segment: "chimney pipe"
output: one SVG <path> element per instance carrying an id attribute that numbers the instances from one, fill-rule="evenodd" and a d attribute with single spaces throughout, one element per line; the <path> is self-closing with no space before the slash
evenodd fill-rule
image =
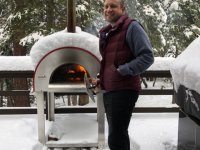
<path id="1" fill-rule="evenodd" d="M 76 19 L 75 17 L 76 15 L 75 12 L 76 14 L 75 7 L 75 0 L 68 0 L 67 3 L 67 28 L 68 32 L 75 33 L 75 29 Z"/>

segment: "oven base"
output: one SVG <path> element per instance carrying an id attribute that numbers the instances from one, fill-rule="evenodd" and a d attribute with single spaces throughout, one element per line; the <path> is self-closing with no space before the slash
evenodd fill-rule
<path id="1" fill-rule="evenodd" d="M 52 134 L 57 136 L 59 140 L 57 141 L 47 141 L 46 143 L 47 147 L 98 147 L 98 126 L 97 117 L 93 114 L 58 114 L 60 115 L 55 115 L 55 120 L 52 124 L 49 130 L 48 134 Z"/>
<path id="2" fill-rule="evenodd" d="M 103 94 L 104 93 L 100 92 L 96 95 L 97 97 L 97 115 L 92 121 L 90 120 L 89 119 L 89 123 L 83 126 L 87 127 L 89 132 L 88 133 L 86 128 L 82 130 L 81 126 L 84 122 L 84 118 L 82 117 L 78 117 L 75 123 L 71 122 L 69 119 L 61 118 L 60 119 L 68 124 L 67 126 L 63 125 L 62 127 L 62 123 L 57 123 L 57 126 L 56 124 L 55 107 L 54 93 L 52 92 L 47 93 L 47 97 L 45 98 L 44 94 L 45 92 L 40 91 L 42 92 L 35 92 L 35 95 L 37 100 L 38 128 L 38 139 L 40 143 L 47 147 L 63 147 L 61 148 L 68 147 L 96 147 L 99 149 L 103 149 L 105 145 L 105 113 L 103 103 Z M 47 100 L 48 102 L 48 119 L 50 122 L 51 120 L 53 125 L 47 129 L 47 126 L 45 122 L 44 105 L 44 101 Z M 49 134 L 57 135 L 57 136 L 59 140 L 57 141 L 48 141 L 48 138 L 47 138 Z M 90 137 L 85 136 L 84 137 L 82 133 L 80 137 L 79 135 L 83 130 L 86 136 L 93 129 L 92 133 L 94 132 L 94 134 L 92 134 L 92 138 Z M 73 130 L 69 130 L 70 127 L 74 127 Z M 86 117 L 86 121 L 88 121 Z M 93 127 L 96 126 L 96 128 Z"/>

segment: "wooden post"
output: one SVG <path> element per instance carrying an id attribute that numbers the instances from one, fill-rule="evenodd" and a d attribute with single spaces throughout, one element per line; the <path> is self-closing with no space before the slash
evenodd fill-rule
<path id="1" fill-rule="evenodd" d="M 75 13 L 76 13 L 75 8 L 75 0 L 68 0 L 67 3 L 67 28 L 68 32 L 70 32 L 74 33 L 75 31 L 75 26 L 76 22 Z"/>

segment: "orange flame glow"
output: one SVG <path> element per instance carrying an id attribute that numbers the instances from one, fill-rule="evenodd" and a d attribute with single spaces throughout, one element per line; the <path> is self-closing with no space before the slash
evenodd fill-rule
<path id="1" fill-rule="evenodd" d="M 78 64 L 78 70 L 81 72 L 87 73 L 86 72 L 85 68 L 79 65 Z"/>
<path id="2" fill-rule="evenodd" d="M 83 77 L 84 79 L 84 74 L 87 73 L 86 69 L 83 67 L 79 65 L 75 64 L 74 66 L 73 64 L 73 67 L 67 69 L 67 74 L 70 74 L 74 76 L 75 77 L 68 77 L 67 80 L 70 81 L 83 81 L 84 80 Z"/>

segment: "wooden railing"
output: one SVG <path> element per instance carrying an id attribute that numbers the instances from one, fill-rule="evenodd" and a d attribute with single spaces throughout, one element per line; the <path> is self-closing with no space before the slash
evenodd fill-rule
<path id="1" fill-rule="evenodd" d="M 10 107 L 1 107 L 0 110 L 0 114 L 35 114 L 37 113 L 37 109 L 36 108 L 28 107 L 17 107 L 19 108 L 14 107 L 8 108 Z M 0 78 L 32 78 L 34 74 L 34 72 L 32 71 L 0 71 Z M 144 113 L 153 112 L 151 113 L 160 112 L 178 112 L 179 109 L 178 106 L 176 107 L 167 108 L 165 107 L 136 107 L 134 110 L 134 112 L 140 112 Z M 55 109 L 55 113 L 96 113 L 96 111 L 97 111 L 95 107 L 90 108 L 92 107 L 72 108 L 69 107 L 65 108 L 57 108 Z M 142 89 L 141 94 L 142 95 L 170 95 L 174 96 L 174 90 L 172 89 L 150 89 L 146 88 L 148 89 Z M 146 71 L 145 73 L 141 74 L 141 77 L 150 78 L 171 78 L 171 75 L 169 70 L 165 71 Z M 28 90 L 11 90 L 9 91 L 0 91 L 0 96 L 20 96 L 27 95 L 27 93 L 30 94 L 30 91 Z"/>

